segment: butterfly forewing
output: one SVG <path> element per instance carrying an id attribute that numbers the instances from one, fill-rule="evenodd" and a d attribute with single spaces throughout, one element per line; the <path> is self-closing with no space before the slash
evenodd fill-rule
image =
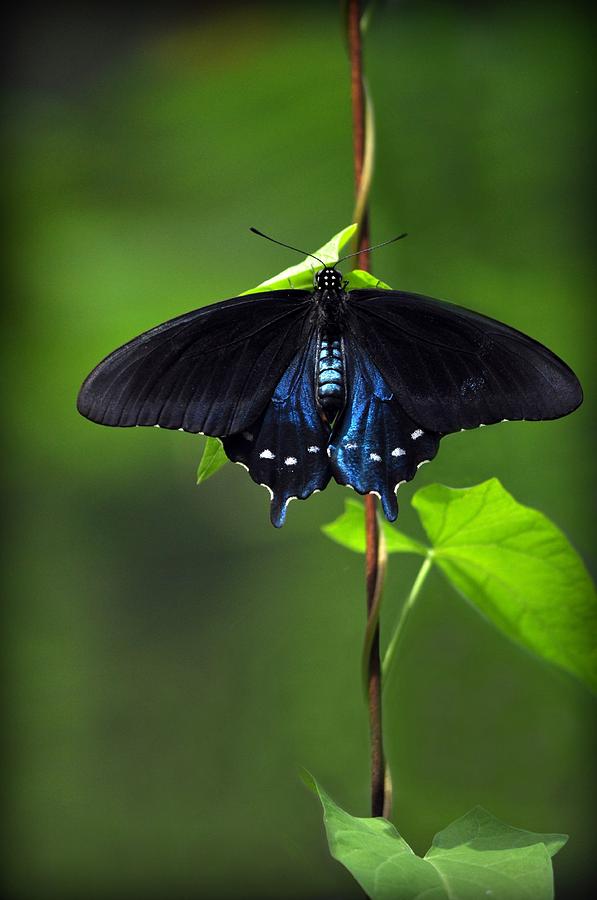
<path id="1" fill-rule="evenodd" d="M 312 328 L 310 320 L 314 314 L 309 291 L 288 290 L 271 292 L 236 298 L 188 313 L 144 333 L 112 353 L 97 366 L 84 382 L 78 397 L 78 409 L 84 416 L 98 423 L 117 426 L 152 425 L 219 436 L 237 432 L 254 423 L 270 399 L 280 375 L 287 367 L 297 348 L 303 346 Z"/>
<path id="2" fill-rule="evenodd" d="M 509 326 L 466 309 L 418 295 L 398 291 L 356 290 L 349 293 L 348 328 L 358 345 L 366 351 L 408 415 L 426 430 L 445 433 L 510 419 L 552 419 L 568 414 L 582 402 L 582 392 L 576 376 L 563 361 L 541 344 Z"/>

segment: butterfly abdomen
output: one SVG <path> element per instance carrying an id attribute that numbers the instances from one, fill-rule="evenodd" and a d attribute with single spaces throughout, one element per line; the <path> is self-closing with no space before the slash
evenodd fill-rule
<path id="1" fill-rule="evenodd" d="M 342 341 L 338 334 L 326 331 L 321 337 L 317 368 L 317 404 L 328 419 L 333 419 L 345 404 L 345 371 Z"/>

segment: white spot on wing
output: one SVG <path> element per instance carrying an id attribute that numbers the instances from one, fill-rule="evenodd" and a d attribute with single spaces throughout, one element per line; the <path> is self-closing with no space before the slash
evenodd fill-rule
<path id="1" fill-rule="evenodd" d="M 400 447 L 396 447 L 390 454 L 394 457 L 398 457 L 406 455 L 406 453 L 404 449 Z"/>
<path id="2" fill-rule="evenodd" d="M 313 445 L 308 447 L 307 450 L 310 453 L 318 453 L 320 449 L 318 446 Z"/>
<path id="3" fill-rule="evenodd" d="M 421 437 L 424 433 L 422 429 L 416 429 L 411 435 L 412 440 L 416 440 Z"/>
<path id="4" fill-rule="evenodd" d="M 333 447 L 329 446 L 327 448 L 327 453 L 328 457 L 331 457 L 332 452 L 332 448 Z"/>
<path id="5" fill-rule="evenodd" d="M 381 461 L 382 457 L 378 454 L 372 451 L 369 455 L 370 459 L 377 462 Z M 373 493 L 375 492 L 370 492 Z"/>
<path id="6" fill-rule="evenodd" d="M 290 456 L 284 460 L 286 466 L 291 466 L 296 465 L 297 461 L 298 460 L 294 457 Z"/>
<path id="7" fill-rule="evenodd" d="M 356 444 L 358 443 L 350 442 L 352 443 L 348 443 L 345 445 L 345 449 L 356 449 L 358 445 Z"/>
<path id="8" fill-rule="evenodd" d="M 264 449 L 259 455 L 261 459 L 274 459 L 275 455 L 272 451 L 268 449 Z"/>

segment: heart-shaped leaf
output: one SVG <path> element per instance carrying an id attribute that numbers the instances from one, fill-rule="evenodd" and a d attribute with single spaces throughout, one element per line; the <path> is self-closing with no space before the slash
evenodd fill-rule
<path id="1" fill-rule="evenodd" d="M 427 486 L 417 492 L 412 502 L 433 545 L 435 560 L 452 584 L 489 619 L 506 634 L 541 657 L 562 667 L 597 690 L 597 599 L 594 586 L 581 559 L 566 537 L 543 513 L 520 504 L 505 490 L 496 478 L 472 488 L 454 489 L 436 484 Z"/>
<path id="2" fill-rule="evenodd" d="M 352 816 L 336 804 L 310 775 L 304 779 L 319 797 L 324 811 L 324 822 L 331 855 L 347 868 L 372 900 L 476 900 L 486 897 L 496 900 L 551 900 L 553 896 L 553 875 L 551 858 L 567 841 L 567 835 L 536 833 L 512 827 L 500 821 L 478 806 L 437 834 L 424 858 L 418 857 L 390 822 L 382 818 L 361 818 Z"/>
<path id="3" fill-rule="evenodd" d="M 492 623 L 511 638 L 544 659 L 561 667 L 580 679 L 592 689 L 597 691 L 597 598 L 594 586 L 581 559 L 564 534 L 541 512 L 519 504 L 495 478 L 474 487 L 458 490 L 437 484 L 426 486 L 415 494 L 412 501 L 432 544 L 428 548 L 385 523 L 383 527 L 388 552 L 409 552 L 426 556 L 438 565 L 455 588 Z M 335 541 L 354 551 L 365 552 L 365 536 L 362 506 L 352 498 L 346 504 L 345 512 L 335 521 L 323 527 L 324 532 Z"/>

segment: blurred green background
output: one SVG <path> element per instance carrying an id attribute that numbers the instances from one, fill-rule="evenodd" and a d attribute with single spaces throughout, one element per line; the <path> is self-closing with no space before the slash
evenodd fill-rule
<path id="1" fill-rule="evenodd" d="M 368 737 L 359 670 L 364 621 L 363 560 L 328 542 L 318 528 L 341 512 L 346 492 L 336 485 L 291 509 L 280 533 L 269 525 L 267 495 L 238 467 L 228 466 L 199 490 L 193 482 L 203 439 L 151 429 L 102 429 L 76 415 L 78 384 L 101 356 L 139 332 L 182 311 L 237 294 L 299 259 L 248 234 L 253 224 L 299 246 L 316 247 L 351 220 L 353 190 L 348 68 L 338 6 L 323 3 L 145 8 L 25 11 L 16 20 L 8 102 L 8 154 L 4 180 L 12 220 L 4 411 L 8 432 L 8 600 L 5 608 L 8 744 L 5 760 L 5 884 L 10 897 L 357 898 L 361 891 L 326 852 L 319 808 L 298 778 L 303 765 L 352 813 L 368 814 Z M 408 230 L 409 240 L 374 254 L 373 271 L 390 284 L 474 307 L 529 332 L 567 359 L 588 389 L 591 380 L 594 277 L 588 199 L 592 179 L 593 67 L 588 21 L 575 5 L 380 3 L 367 38 L 367 67 L 378 123 L 378 155 L 371 214 L 374 240 Z M 513 825 L 572 835 L 554 866 L 562 898 L 590 878 L 593 813 L 593 700 L 573 679 L 538 662 L 498 635 L 434 573 L 412 618 L 385 707 L 387 742 L 396 787 L 395 822 L 417 851 L 424 852 L 434 832 L 478 803 Z M 435 462 L 400 490 L 402 528 L 420 534 L 409 500 L 416 488 L 433 481 L 464 487 L 496 474 L 517 499 L 552 516 L 590 563 L 591 535 L 587 490 L 592 470 L 591 394 L 572 417 L 552 423 L 513 423 L 448 438 Z M 392 558 L 384 614 L 387 632 L 413 576 L 415 560 Z"/>

